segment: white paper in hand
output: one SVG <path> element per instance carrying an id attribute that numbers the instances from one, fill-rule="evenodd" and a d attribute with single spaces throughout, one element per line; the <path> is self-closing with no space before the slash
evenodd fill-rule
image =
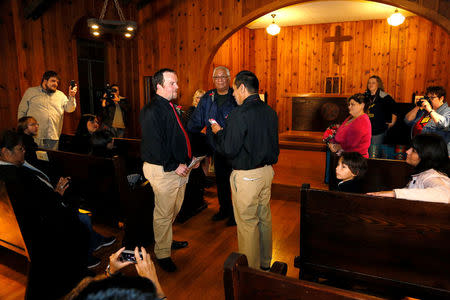
<path id="1" fill-rule="evenodd" d="M 196 164 L 205 158 L 207 156 L 199 156 L 201 157 L 196 157 L 193 159 L 192 160 L 188 167 L 188 169 L 192 169 L 195 165 Z"/>

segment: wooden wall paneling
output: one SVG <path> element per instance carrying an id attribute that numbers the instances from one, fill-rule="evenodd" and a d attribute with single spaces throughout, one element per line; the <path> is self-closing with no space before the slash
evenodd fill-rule
<path id="1" fill-rule="evenodd" d="M 372 52 L 371 48 L 372 32 L 373 24 L 373 20 L 371 20 L 367 22 L 364 22 L 363 35 L 364 48 L 363 57 L 363 73 L 361 74 L 361 78 L 368 78 L 370 75 L 372 71 L 371 70 L 371 56 Z M 367 82 L 367 80 L 364 81 Z"/>
<path id="2" fill-rule="evenodd" d="M 330 36 L 330 31 L 331 25 L 329 24 L 322 24 L 322 37 L 320 38 L 321 46 L 319 53 L 321 61 L 320 89 L 320 93 L 325 93 L 325 79 L 330 76 L 329 72 L 330 62 L 331 51 L 330 50 L 330 44 L 332 43 L 326 43 L 322 40 L 326 37 Z"/>
<path id="3" fill-rule="evenodd" d="M 298 59 L 296 59 L 299 55 L 299 27 L 291 27 L 292 29 L 291 56 L 291 76 L 289 91 L 296 91 L 300 90 L 298 85 L 300 76 L 299 71 Z"/>
<path id="4" fill-rule="evenodd" d="M 390 63 L 390 45 L 391 37 L 390 35 L 391 31 L 389 30 L 391 26 L 388 24 L 386 20 L 382 20 L 381 25 L 381 31 L 382 35 L 381 42 L 381 60 L 380 71 L 383 77 L 382 76 L 383 83 L 388 81 L 389 70 L 391 67 L 389 61 Z"/>
<path id="5" fill-rule="evenodd" d="M 254 30 L 248 30 L 254 34 L 254 49 L 253 53 L 249 52 L 249 57 L 253 56 L 254 66 L 252 66 L 253 69 L 260 82 L 260 90 L 268 90 L 268 83 L 270 76 L 268 72 L 269 66 L 270 55 L 268 52 L 268 44 L 267 35 L 261 34 L 261 29 Z"/>
<path id="6" fill-rule="evenodd" d="M 306 91 L 307 82 L 307 78 L 308 76 L 306 72 L 307 60 L 307 54 L 306 56 L 308 44 L 307 35 L 307 26 L 299 26 L 298 28 L 299 40 L 299 51 L 298 62 L 299 69 L 298 71 L 299 75 L 298 77 L 299 81 L 298 86 L 298 90 L 296 91 Z"/>
<path id="7" fill-rule="evenodd" d="M 419 31 L 419 18 L 408 18 L 408 27 L 409 25 L 407 44 L 407 62 L 405 70 L 407 76 L 403 86 L 401 92 L 397 97 L 405 102 L 406 101 L 402 99 L 411 99 L 411 91 L 415 90 L 414 82 L 415 70 L 415 65 L 417 62 L 418 56 L 417 52 Z"/>
<path id="8" fill-rule="evenodd" d="M 2 26 L 0 26 L 0 39 L 3 41 L 7 41 L 0 48 L 0 57 L 8 58 L 4 61 L 3 68 L 3 72 L 0 73 L 0 130 L 15 127 L 17 117 L 17 107 L 20 100 L 17 96 L 20 90 L 19 77 L 17 72 L 8 72 L 5 70 L 16 70 L 18 67 L 16 43 L 14 18 L 12 8 L 8 6 L 6 1 L 0 2 L 0 9 L 3 13 L 1 17 L 2 19 Z"/>
<path id="9" fill-rule="evenodd" d="M 399 48 L 399 27 L 395 26 L 390 26 L 389 29 L 391 37 L 389 41 L 390 45 L 389 46 L 389 70 L 388 70 L 386 82 L 384 82 L 386 92 L 392 96 L 396 95 L 397 83 L 396 78 L 398 66 Z M 394 100 L 398 100 L 394 98 Z"/>
<path id="10" fill-rule="evenodd" d="M 320 93 L 321 91 L 320 87 L 321 77 L 321 50 L 323 42 L 323 28 L 322 24 L 313 27 L 313 33 L 314 47 L 312 51 L 312 62 L 313 68 L 312 70 L 314 74 L 312 84 L 312 91 L 316 93 Z M 296 91 L 291 89 L 290 91 Z"/>
<path id="11" fill-rule="evenodd" d="M 391 92 L 398 103 L 402 101 L 399 96 L 400 95 L 405 81 L 406 75 L 405 69 L 407 62 L 406 56 L 407 46 L 407 36 L 408 28 L 405 23 L 405 26 L 399 27 L 398 36 L 398 55 L 395 81 L 396 83 L 396 87 L 395 91 L 391 91 Z"/>
<path id="12" fill-rule="evenodd" d="M 431 65 L 428 61 L 430 57 L 426 54 L 429 52 L 433 52 L 433 44 L 434 36 L 431 31 L 431 23 L 425 20 L 422 22 L 419 21 L 416 33 L 417 37 L 416 54 L 417 56 L 414 65 L 415 69 L 413 78 L 411 78 L 413 84 L 412 91 L 424 90 L 426 85 L 425 81 L 426 73 Z M 407 99 L 406 94 L 404 99 Z"/>
<path id="13" fill-rule="evenodd" d="M 365 62 L 364 61 L 365 43 L 363 38 L 364 34 L 364 22 L 358 21 L 356 24 L 353 43 L 355 44 L 355 58 L 351 60 L 354 69 L 353 82 L 349 90 L 366 90 L 366 80 L 362 79 L 365 77 L 364 72 L 364 66 Z"/>
<path id="14" fill-rule="evenodd" d="M 270 87 L 269 92 L 269 100 L 268 102 L 275 111 L 277 111 L 278 102 L 277 93 L 277 73 L 278 75 L 277 57 L 278 37 L 271 36 L 268 40 L 269 44 L 268 51 L 270 54 L 270 60 L 269 69 L 270 67 L 269 75 L 270 73 L 269 82 Z"/>

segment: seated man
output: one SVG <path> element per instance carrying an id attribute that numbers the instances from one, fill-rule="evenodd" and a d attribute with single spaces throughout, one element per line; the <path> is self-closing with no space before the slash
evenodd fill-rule
<path id="1" fill-rule="evenodd" d="M 55 188 L 49 183 L 44 174 L 24 161 L 24 149 L 19 135 L 13 131 L 6 131 L 0 135 L 0 180 L 4 181 L 30 255 L 31 260 L 26 297 L 31 299 L 54 299 L 60 297 L 69 291 L 86 273 L 88 246 L 88 234 L 85 226 L 81 224 L 76 210 L 70 207 L 69 203 L 65 203 L 62 197 L 67 186 L 67 179 L 61 178 Z"/>

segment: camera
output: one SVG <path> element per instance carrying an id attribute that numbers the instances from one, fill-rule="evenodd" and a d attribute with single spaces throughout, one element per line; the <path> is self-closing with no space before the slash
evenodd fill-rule
<path id="1" fill-rule="evenodd" d="M 416 101 L 416 106 L 421 107 L 425 101 L 427 101 L 431 104 L 429 100 L 430 100 L 428 96 L 424 96 L 424 97 L 419 99 L 419 100 Z"/>
<path id="2" fill-rule="evenodd" d="M 108 101 L 108 102 L 112 101 L 115 97 L 115 92 L 116 94 L 117 90 L 115 87 L 111 87 L 109 83 L 107 83 L 104 89 L 104 95 L 105 93 L 104 99 Z"/>

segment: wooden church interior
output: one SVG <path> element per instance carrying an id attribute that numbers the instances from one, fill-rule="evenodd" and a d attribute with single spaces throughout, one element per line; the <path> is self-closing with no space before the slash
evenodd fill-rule
<path id="1" fill-rule="evenodd" d="M 403 115 L 412 108 L 414 95 L 424 95 L 427 86 L 439 85 L 450 91 L 449 59 L 450 55 L 450 2 L 446 0 L 321 1 L 281 0 L 118 0 L 125 17 L 138 23 L 135 37 L 128 39 L 116 33 L 93 37 L 87 25 L 88 18 L 99 18 L 104 0 L 8 0 L 0 2 L 0 58 L 4 71 L 0 73 L 0 129 L 11 129 L 17 126 L 17 107 L 26 89 L 39 84 L 45 70 L 55 70 L 61 75 L 60 91 L 68 91 L 70 79 L 79 83 L 76 112 L 64 115 L 63 136 L 72 136 L 83 113 L 96 113 L 96 103 L 106 83 L 118 83 L 121 93 L 130 100 L 126 138 L 117 140 L 116 146 L 123 157 L 125 168 L 112 158 L 105 163 L 114 175 L 113 182 L 124 182 L 127 172 L 139 165 L 140 109 L 151 100 L 150 78 L 158 69 L 167 67 L 176 70 L 179 80 L 178 105 L 188 109 L 196 89 L 213 89 L 212 70 L 217 66 L 228 66 L 232 77 L 242 70 L 250 70 L 259 77 L 261 94 L 278 115 L 280 153 L 272 186 L 273 260 L 287 263 L 274 266 L 275 271 L 284 275 L 257 272 L 246 267 L 246 262 L 237 252 L 236 228 L 210 221 L 218 205 L 215 185 L 204 190 L 205 206 L 174 225 L 174 234 L 189 241 L 189 247 L 173 254 L 180 270 L 172 275 L 157 268 L 158 276 L 168 299 L 365 299 L 394 298 L 445 299 L 450 296 L 450 266 L 448 261 L 450 209 L 444 204 L 408 205 L 408 201 L 392 203 L 380 201 L 373 207 L 369 197 L 328 194 L 329 185 L 324 183 L 326 146 L 322 139 L 323 132 L 330 124 L 342 122 L 348 114 L 346 100 L 350 95 L 365 91 L 368 77 L 378 74 Z M 25 295 L 29 258 L 11 207 L 2 200 L 0 226 L 0 299 L 22 299 Z M 370 177 L 364 187 L 367 192 L 406 185 L 411 170 L 404 162 L 392 159 L 369 160 Z M 54 168 L 81 180 L 89 180 L 89 167 L 99 162 L 73 155 L 49 151 L 48 155 L 58 166 Z M 120 215 L 113 219 L 95 218 L 94 226 L 101 234 L 117 236 L 119 241 L 113 247 L 98 251 L 103 263 L 93 271 L 102 274 L 112 253 L 120 247 L 124 235 Z M 395 27 L 388 24 L 386 18 L 377 16 L 375 7 L 388 6 L 392 12 L 398 7 L 406 16 L 405 23 Z M 393 145 L 409 145 L 409 130 L 400 120 L 389 137 Z M 292 5 L 305 14 L 303 23 L 283 23 L 283 13 Z M 125 203 L 129 197 L 146 197 L 145 191 L 122 192 L 126 187 L 113 186 L 117 203 Z M 370 224 L 379 224 L 372 232 L 357 230 L 343 234 L 338 229 L 343 222 L 357 228 Z M 268 35 L 263 19 L 272 21 L 271 13 L 276 13 L 275 22 L 281 26 L 280 34 Z M 351 269 L 350 274 L 317 267 L 322 263 Z M 352 261 L 352 256 L 363 261 L 375 256 L 378 265 L 362 265 Z M 111 0 L 104 19 L 119 19 Z M 334 281 L 327 287 L 317 274 L 333 274 Z M 389 251 L 379 253 L 373 245 L 381 242 Z M 404 233 L 404 240 L 392 241 L 390 234 Z M 349 7 L 364 9 L 368 17 L 361 19 L 362 13 L 352 11 Z M 351 210 L 345 211 L 336 204 L 339 199 Z M 347 280 L 357 284 L 357 288 L 339 284 Z M 0 182 L 0 197 L 5 200 L 5 191 Z M 316 203 L 322 203 L 328 210 L 321 212 Z M 117 214 L 104 203 L 107 214 Z M 441 247 L 426 247 L 441 241 Z M 137 275 L 131 267 L 125 274 Z M 299 271 L 306 270 L 299 282 Z M 394 264 L 390 256 L 400 258 Z M 386 219 L 385 210 L 393 213 Z"/>

